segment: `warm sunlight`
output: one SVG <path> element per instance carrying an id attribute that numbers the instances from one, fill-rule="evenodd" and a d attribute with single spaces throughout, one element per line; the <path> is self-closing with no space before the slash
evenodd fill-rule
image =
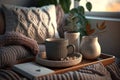
<path id="1" fill-rule="evenodd" d="M 119 3 L 115 2 L 114 3 L 110 3 L 106 8 L 106 11 L 116 11 L 114 12 L 120 11 L 120 1 Z"/>
<path id="2" fill-rule="evenodd" d="M 102 11 L 106 11 L 104 12 L 108 11 L 106 12 L 112 12 L 110 11 L 114 12 L 112 11 L 119 12 L 120 10 L 120 0 L 103 0 L 105 1 L 98 0 L 88 0 L 86 1 L 90 1 L 92 3 L 92 7 L 93 5 L 92 11 L 99 11 L 97 12 Z M 81 5 L 85 6 L 86 0 L 82 0 L 80 2 Z"/>

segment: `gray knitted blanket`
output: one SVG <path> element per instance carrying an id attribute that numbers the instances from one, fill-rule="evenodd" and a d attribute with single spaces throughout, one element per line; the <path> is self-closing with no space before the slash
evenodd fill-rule
<path id="1" fill-rule="evenodd" d="M 25 48 L 25 47 L 17 45 L 11 45 L 13 46 L 9 46 L 1 47 L 0 50 L 0 68 L 4 68 L 12 66 L 15 64 L 16 64 L 17 61 L 21 59 L 23 59 L 28 57 L 33 56 L 30 51 Z"/>
<path id="2" fill-rule="evenodd" d="M 98 64 L 90 65 L 81 69 L 79 69 L 75 71 L 65 72 L 67 73 L 61 74 L 57 74 L 45 76 L 38 79 L 39 80 L 112 80 L 110 74 L 107 70 L 102 64 L 103 63 L 96 63 Z"/>
<path id="3" fill-rule="evenodd" d="M 33 53 L 36 55 L 39 51 L 39 49 L 38 45 L 36 41 L 23 35 L 23 34 L 16 32 L 10 32 L 6 33 L 4 35 L 0 35 L 0 47 L 11 45 L 21 45 L 29 48 L 32 52 Z"/>
<path id="4" fill-rule="evenodd" d="M 15 32 L 10 32 L 3 35 L 0 35 L 0 68 L 4 68 L 10 66 L 14 66 L 12 65 L 16 64 L 17 60 L 21 60 L 28 57 L 33 56 L 34 56 L 39 52 L 39 48 L 37 43 L 36 41 L 25 36 L 19 33 Z"/>
<path id="5" fill-rule="evenodd" d="M 115 61 L 114 63 L 111 64 L 106 66 L 105 68 L 102 63 L 98 63 L 87 66 L 81 69 L 75 70 L 77 71 L 72 71 L 61 74 L 57 74 L 49 75 L 42 77 L 41 77 L 37 79 L 33 79 L 36 80 L 120 80 L 120 73 L 119 75 L 120 71 L 120 68 L 118 64 L 117 65 Z M 3 71 L 0 70 L 0 80 L 3 78 L 2 75 L 5 75 L 4 76 L 4 79 L 2 80 L 17 80 L 12 77 L 11 79 L 6 79 L 11 76 L 7 74 L 9 73 L 6 73 L 6 75 L 4 71 L 4 74 L 3 73 Z M 16 79 L 19 80 L 30 80 L 26 78 L 19 76 L 16 72 L 16 74 L 20 79 Z M 15 73 L 15 72 L 12 71 L 14 74 L 13 74 L 11 75 L 15 75 Z M 11 71 L 12 70 L 8 71 L 9 72 L 11 72 Z"/>

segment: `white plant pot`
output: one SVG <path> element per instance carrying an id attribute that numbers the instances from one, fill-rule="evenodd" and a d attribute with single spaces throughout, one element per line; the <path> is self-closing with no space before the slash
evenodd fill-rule
<path id="1" fill-rule="evenodd" d="M 70 44 L 76 45 L 75 46 L 75 51 L 78 52 L 79 52 L 80 39 L 80 33 L 78 32 L 65 32 L 64 35 L 65 39 L 68 39 L 69 43 Z M 70 49 L 69 52 L 71 52 Z"/>

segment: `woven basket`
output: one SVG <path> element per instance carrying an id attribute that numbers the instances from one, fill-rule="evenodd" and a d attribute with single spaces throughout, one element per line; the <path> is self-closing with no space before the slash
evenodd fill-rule
<path id="1" fill-rule="evenodd" d="M 82 59 L 82 55 L 79 53 L 80 54 L 75 54 L 74 52 L 74 56 L 72 57 L 77 56 L 77 58 L 72 60 L 58 61 L 50 60 L 44 59 L 38 56 L 36 58 L 36 62 L 39 64 L 44 65 L 42 66 L 55 67 L 61 68 L 64 67 L 68 67 L 76 65 L 80 63 Z"/>

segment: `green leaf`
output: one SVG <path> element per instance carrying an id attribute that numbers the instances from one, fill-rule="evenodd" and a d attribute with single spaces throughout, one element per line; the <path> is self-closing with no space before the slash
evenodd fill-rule
<path id="1" fill-rule="evenodd" d="M 91 11 L 92 7 L 92 6 L 91 2 L 87 2 L 86 5 L 87 10 L 90 11 Z"/>
<path id="2" fill-rule="evenodd" d="M 63 9 L 65 13 L 68 13 L 70 10 L 71 0 L 59 0 L 59 2 Z"/>
<path id="3" fill-rule="evenodd" d="M 82 30 L 84 29 L 79 29 L 79 31 L 81 35 L 81 37 L 87 35 L 86 31 Z"/>
<path id="4" fill-rule="evenodd" d="M 71 9 L 70 12 L 71 14 L 78 13 L 78 10 L 75 8 Z"/>
<path id="5" fill-rule="evenodd" d="M 84 15 L 85 11 L 83 6 L 79 6 L 77 7 L 78 9 L 78 13 Z"/>

